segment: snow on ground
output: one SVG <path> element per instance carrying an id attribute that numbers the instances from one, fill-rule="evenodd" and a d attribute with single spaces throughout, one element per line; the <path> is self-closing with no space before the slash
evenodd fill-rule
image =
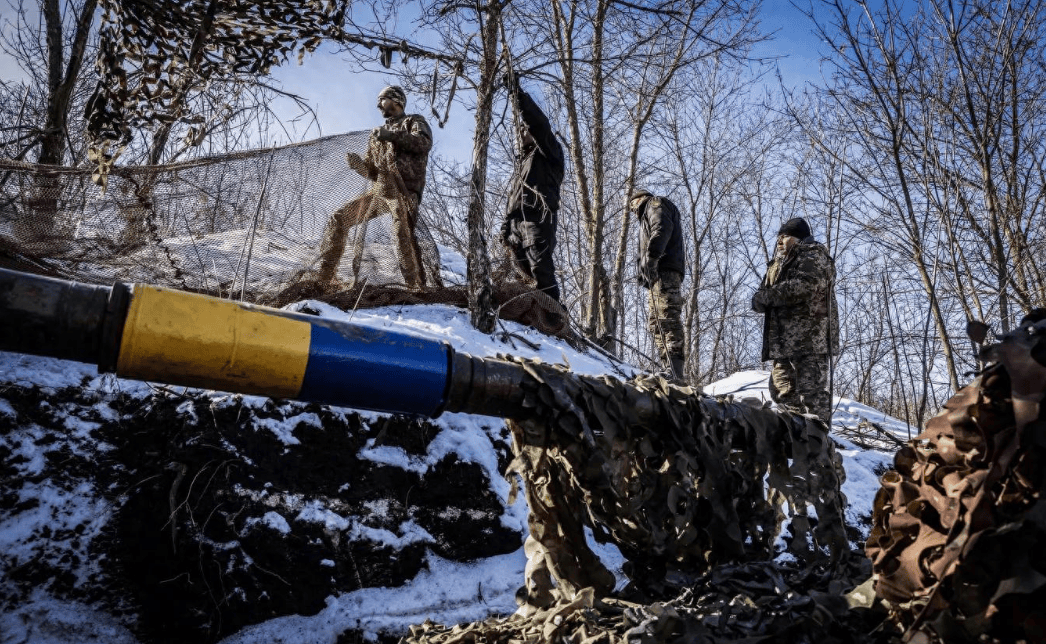
<path id="1" fill-rule="evenodd" d="M 484 619 L 494 614 L 507 615 L 516 610 L 514 595 L 522 580 L 526 561 L 521 549 L 514 553 L 467 563 L 451 562 L 430 554 L 427 561 L 430 570 L 421 572 L 413 581 L 400 588 L 369 588 L 327 599 L 327 607 L 314 616 L 285 616 L 246 628 L 222 640 L 222 644 L 271 644 L 333 643 L 346 628 L 357 628 L 366 634 L 375 635 L 380 631 L 404 631 L 408 625 L 423 623 L 426 619 L 445 624 L 465 623 Z"/>
<path id="2" fill-rule="evenodd" d="M 514 592 L 522 580 L 525 561 L 522 549 L 510 554 L 464 564 L 447 561 L 430 554 L 428 570 L 400 588 L 370 588 L 328 598 L 326 608 L 314 616 L 286 616 L 249 627 L 223 640 L 226 644 L 331 643 L 346 629 L 357 628 L 369 633 L 392 630 L 400 631 L 428 619 L 443 623 L 470 621 L 515 611 Z M 577 373 L 627 376 L 637 371 L 595 352 L 579 352 L 562 340 L 551 338 L 513 322 L 504 322 L 493 335 L 481 334 L 469 325 L 467 312 L 449 306 L 431 305 L 395 306 L 345 313 L 321 302 L 311 301 L 288 306 L 296 311 L 307 306 L 324 316 L 376 328 L 397 330 L 446 341 L 459 350 L 479 356 L 510 354 L 567 365 Z M 83 641 L 133 642 L 134 638 L 110 618 L 82 605 L 38 595 L 17 614 L 0 615 L 0 632 L 5 633 L 2 642 L 69 643 Z M 98 375 L 94 366 L 0 352 L 0 382 L 56 388 L 81 385 L 102 394 L 115 391 L 143 395 L 150 391 L 150 384 Z M 495 471 L 497 464 L 489 449 L 477 446 L 478 417 L 448 413 L 436 421 L 445 430 L 423 459 L 388 447 L 363 450 L 367 458 L 423 472 L 450 451 L 491 471 L 499 496 L 508 497 L 508 483 Z M 879 485 L 874 469 L 890 463 L 893 455 L 861 449 L 838 437 L 847 474 L 844 490 L 850 504 L 848 519 L 856 525 L 860 516 L 869 514 Z M 766 371 L 744 371 L 703 387 L 706 394 L 769 400 Z M 850 426 L 865 418 L 881 424 L 903 439 L 907 437 L 907 426 L 875 410 L 843 398 L 836 398 L 836 425 Z M 95 512 L 101 522 L 107 510 L 42 491 L 49 498 L 41 509 L 64 513 Z M 16 548 L 23 526 L 0 526 L 0 548 Z M 27 630 L 33 614 L 43 611 L 53 616 L 49 630 Z M 505 519 L 522 529 L 526 518 L 525 502 L 517 502 Z M 596 546 L 611 568 L 620 572 L 621 557 L 616 549 Z M 268 429 L 291 436 L 293 427 Z M 23 445 L 26 457 L 32 458 L 33 445 Z M 77 623 L 91 627 L 72 628 Z"/>

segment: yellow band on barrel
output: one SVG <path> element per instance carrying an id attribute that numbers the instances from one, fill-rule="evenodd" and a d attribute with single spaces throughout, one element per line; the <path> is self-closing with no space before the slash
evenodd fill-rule
<path id="1" fill-rule="evenodd" d="M 308 362 L 311 327 L 308 323 L 263 312 L 246 305 L 195 294 L 136 284 L 122 337 L 116 373 L 123 377 L 279 397 L 293 397 L 299 393 Z"/>

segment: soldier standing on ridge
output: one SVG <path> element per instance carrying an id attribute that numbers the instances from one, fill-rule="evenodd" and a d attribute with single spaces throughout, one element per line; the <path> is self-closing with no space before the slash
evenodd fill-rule
<path id="1" fill-rule="evenodd" d="M 814 240 L 807 222 L 801 218 L 792 218 L 784 223 L 779 230 L 775 252 L 761 285 L 752 297 L 752 309 L 765 315 L 762 351 L 762 361 L 773 360 L 769 386 L 771 397 L 778 405 L 792 412 L 815 414 L 831 427 L 832 397 L 829 388 L 829 357 L 839 353 L 838 312 L 834 290 L 835 265 L 825 246 Z"/>
<path id="2" fill-rule="evenodd" d="M 684 337 L 681 320 L 682 306 L 681 284 L 685 274 L 684 249 L 679 211 L 668 198 L 655 196 L 644 189 L 634 192 L 629 202 L 630 209 L 635 212 L 639 221 L 639 283 L 649 290 L 648 328 L 654 339 L 661 361 L 671 372 L 671 378 L 683 381 L 685 360 Z"/>
<path id="3" fill-rule="evenodd" d="M 518 131 L 520 148 L 517 154 L 516 165 L 510 186 L 508 210 L 502 229 L 502 240 L 511 251 L 515 266 L 525 275 L 534 279 L 538 289 L 558 302 L 560 295 L 553 262 L 561 185 L 564 175 L 564 157 L 562 149 L 552 130 L 549 120 L 529 95 L 521 89 L 515 77 L 508 77 L 507 82 L 521 118 Z"/>
<path id="4" fill-rule="evenodd" d="M 364 158 L 352 151 L 346 154 L 349 167 L 366 178 L 379 183 L 376 189 L 336 210 L 327 226 L 321 248 L 320 279 L 327 282 L 334 278 L 345 247 L 348 229 L 372 218 L 392 213 L 401 271 L 408 288 L 426 287 L 426 274 L 415 230 L 420 202 L 424 188 L 428 157 L 433 142 L 431 130 L 423 116 L 417 114 L 405 115 L 406 94 L 399 86 L 388 86 L 379 93 L 377 106 L 385 118 L 385 124 L 372 131 Z"/>

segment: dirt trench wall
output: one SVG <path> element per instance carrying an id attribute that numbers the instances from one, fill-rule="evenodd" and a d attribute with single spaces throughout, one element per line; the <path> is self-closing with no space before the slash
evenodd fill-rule
<path id="1" fill-rule="evenodd" d="M 6 482 L 0 497 L 0 523 L 34 527 L 25 547 L 0 554 L 0 610 L 12 609 L 40 588 L 57 597 L 82 601 L 119 616 L 143 642 L 207 642 L 280 615 L 317 613 L 327 597 L 366 587 L 399 586 L 424 569 L 426 552 L 461 561 L 513 552 L 521 546 L 522 534 L 504 519 L 508 508 L 493 490 L 487 469 L 449 454 L 420 472 L 367 459 L 364 450 L 389 449 L 423 462 L 440 426 L 396 416 L 373 421 L 318 405 L 160 390 L 144 398 L 72 388 L 57 391 L 8 385 L 0 394 L 0 476 Z M 501 422 L 492 421 L 484 432 L 505 466 L 509 458 L 508 436 Z M 30 500 L 46 486 L 44 498 L 61 496 L 76 506 L 65 515 Z M 57 518 L 35 522 L 42 510 Z"/>

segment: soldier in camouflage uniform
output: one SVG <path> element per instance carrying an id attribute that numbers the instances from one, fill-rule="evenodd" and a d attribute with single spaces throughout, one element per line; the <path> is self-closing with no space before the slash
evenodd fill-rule
<path id="1" fill-rule="evenodd" d="M 639 283 L 649 290 L 648 328 L 654 339 L 662 363 L 670 370 L 672 378 L 682 381 L 684 374 L 685 357 L 684 338 L 681 317 L 683 303 L 681 286 L 685 273 L 684 249 L 680 213 L 674 204 L 666 197 L 657 197 L 644 189 L 633 193 L 629 208 L 635 212 L 640 224 L 639 255 Z"/>
<path id="2" fill-rule="evenodd" d="M 325 233 L 321 249 L 320 279 L 328 281 L 334 277 L 344 251 L 348 229 L 375 217 L 392 213 L 401 271 L 407 287 L 416 288 L 427 286 L 426 274 L 415 230 L 420 202 L 424 188 L 428 157 L 432 144 L 432 131 L 423 116 L 417 114 L 405 115 L 406 95 L 402 88 L 389 85 L 378 94 L 378 107 L 385 119 L 385 124 L 372 131 L 364 158 L 353 152 L 346 153 L 348 165 L 359 174 L 372 181 L 377 181 L 376 189 L 338 209 L 332 216 Z"/>
<path id="3" fill-rule="evenodd" d="M 832 410 L 832 401 L 828 383 L 830 357 L 839 351 L 838 312 L 834 290 L 835 274 L 834 261 L 823 244 L 814 240 L 807 222 L 801 218 L 793 218 L 784 223 L 779 230 L 775 253 L 761 285 L 752 298 L 752 310 L 765 314 L 762 353 L 762 360 L 773 360 L 770 382 L 770 397 L 781 407 L 794 412 L 815 414 L 830 426 Z"/>

